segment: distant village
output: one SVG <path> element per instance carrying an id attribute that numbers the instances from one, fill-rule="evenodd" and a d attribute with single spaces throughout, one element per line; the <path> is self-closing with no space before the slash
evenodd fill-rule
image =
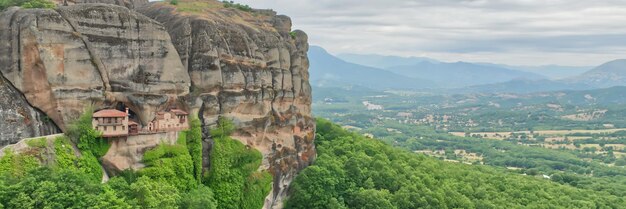
<path id="1" fill-rule="evenodd" d="M 133 119 L 130 119 L 129 109 L 127 107 L 124 112 L 116 109 L 105 109 L 97 111 L 93 114 L 92 125 L 94 129 L 102 132 L 104 138 L 115 139 L 120 138 L 124 139 L 130 136 L 141 135 L 145 135 L 169 132 L 181 131 L 190 128 L 187 122 L 188 118 L 188 113 L 182 110 L 174 108 L 169 110 L 157 113 L 155 118 L 143 127 L 139 122 Z"/>

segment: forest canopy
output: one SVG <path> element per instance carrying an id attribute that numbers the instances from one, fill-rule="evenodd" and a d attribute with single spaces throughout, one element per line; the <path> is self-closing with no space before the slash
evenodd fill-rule
<path id="1" fill-rule="evenodd" d="M 287 203 L 287 208 L 626 208 L 626 201 L 624 197 L 611 195 L 607 193 L 577 188 L 530 176 L 526 176 L 487 166 L 450 163 L 422 155 L 418 155 L 402 149 L 396 148 L 374 139 L 369 139 L 354 133 L 349 132 L 326 120 L 318 119 L 316 144 L 319 156 L 315 164 L 302 171 L 292 185 L 293 193 Z"/>

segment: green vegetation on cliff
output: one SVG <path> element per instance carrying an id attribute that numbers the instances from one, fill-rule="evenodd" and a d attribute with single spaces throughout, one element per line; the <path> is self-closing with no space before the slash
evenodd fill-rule
<path id="1" fill-rule="evenodd" d="M 163 144 L 147 152 L 144 155 L 143 162 L 147 167 L 139 171 L 139 175 L 149 177 L 154 180 L 167 184 L 168 183 L 174 186 L 181 191 L 188 191 L 197 187 L 198 183 L 193 176 L 193 163 L 190 155 L 184 145 L 163 145 Z"/>
<path id="2" fill-rule="evenodd" d="M 225 8 L 234 8 L 238 9 L 242 11 L 248 12 L 252 11 L 252 8 L 248 5 L 237 3 L 236 3 L 233 1 L 222 1 L 223 4 Z"/>
<path id="3" fill-rule="evenodd" d="M 190 120 L 190 130 L 181 132 L 176 144 L 169 145 L 163 144 L 145 152 L 142 160 L 146 167 L 138 171 L 125 171 L 102 185 L 102 172 L 98 159 L 106 153 L 110 145 L 99 133 L 91 128 L 91 110 L 69 127 L 68 137 L 62 136 L 50 141 L 50 149 L 46 139 L 34 139 L 26 144 L 34 148 L 32 152 L 16 154 L 8 150 L 0 161 L 0 208 L 115 208 L 119 209 L 136 208 L 199 208 L 208 209 L 223 208 L 261 208 L 271 188 L 272 176 L 266 171 L 256 171 L 261 164 L 262 154 L 258 151 L 247 147 L 238 141 L 230 138 L 235 127 L 232 122 L 224 118 L 219 119 L 218 127 L 213 131 L 215 141 L 211 157 L 212 168 L 203 176 L 202 165 L 203 144 L 201 122 L 197 119 Z"/>
<path id="4" fill-rule="evenodd" d="M 0 11 L 13 6 L 18 6 L 24 8 L 55 8 L 56 4 L 50 1 L 46 0 L 0 0 Z"/>
<path id="5" fill-rule="evenodd" d="M 271 189 L 272 176 L 267 172 L 257 170 L 261 164 L 262 155 L 259 151 L 249 148 L 240 142 L 229 137 L 234 129 L 232 122 L 220 116 L 218 123 L 218 127 L 212 131 L 214 142 L 211 157 L 211 169 L 206 177 L 204 181 L 214 192 L 220 208 L 247 209 L 262 208 L 264 199 Z"/>
<path id="6" fill-rule="evenodd" d="M 202 174 L 202 129 L 200 119 L 195 118 L 190 121 L 190 128 L 188 131 L 181 133 L 186 139 L 186 144 L 189 152 L 191 156 L 193 162 L 194 176 L 199 184 L 200 182 L 201 184 Z"/>
<path id="7" fill-rule="evenodd" d="M 40 166 L 39 162 L 35 157 L 28 155 L 18 155 L 7 149 L 4 156 L 0 160 L 0 178 L 7 178 L 12 176 L 15 177 L 23 177 L 28 172 L 35 169 Z"/>
<path id="8" fill-rule="evenodd" d="M 304 169 L 292 184 L 292 194 L 287 203 L 287 208 L 626 208 L 626 198 L 588 189 L 581 189 L 530 176 L 526 176 L 487 166 L 450 163 L 391 147 L 380 141 L 366 138 L 357 134 L 349 132 L 325 120 L 318 120 L 316 144 L 318 149 L 318 158 L 314 165 Z"/>
<path id="9" fill-rule="evenodd" d="M 102 133 L 92 128 L 92 124 L 93 108 L 86 108 L 83 114 L 75 121 L 69 125 L 66 135 L 68 135 L 72 141 L 76 143 L 78 148 L 83 154 L 90 153 L 98 158 L 104 156 L 110 147 L 110 145 L 106 139 L 102 138 Z"/>

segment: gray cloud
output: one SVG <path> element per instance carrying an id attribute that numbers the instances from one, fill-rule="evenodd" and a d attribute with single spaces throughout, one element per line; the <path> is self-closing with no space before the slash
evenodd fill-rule
<path id="1" fill-rule="evenodd" d="M 495 62 L 509 64 L 533 64 L 596 65 L 616 58 L 626 58 L 626 1 L 620 0 L 404 0 L 238 0 L 257 8 L 270 8 L 292 17 L 295 28 L 304 30 L 309 34 L 311 43 L 327 48 L 331 53 L 369 53 L 408 56 L 425 56 L 448 61 L 468 61 Z"/>

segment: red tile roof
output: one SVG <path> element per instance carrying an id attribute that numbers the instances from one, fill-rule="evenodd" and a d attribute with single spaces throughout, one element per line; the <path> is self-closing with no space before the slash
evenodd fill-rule
<path id="1" fill-rule="evenodd" d="M 93 117 L 100 118 L 104 118 L 121 117 L 126 117 L 128 114 L 125 112 L 113 109 L 104 109 L 106 110 L 101 110 L 93 114 Z"/>
<path id="2" fill-rule="evenodd" d="M 178 109 L 171 109 L 171 112 L 175 113 L 177 115 L 188 115 L 188 113 L 182 110 Z"/>

